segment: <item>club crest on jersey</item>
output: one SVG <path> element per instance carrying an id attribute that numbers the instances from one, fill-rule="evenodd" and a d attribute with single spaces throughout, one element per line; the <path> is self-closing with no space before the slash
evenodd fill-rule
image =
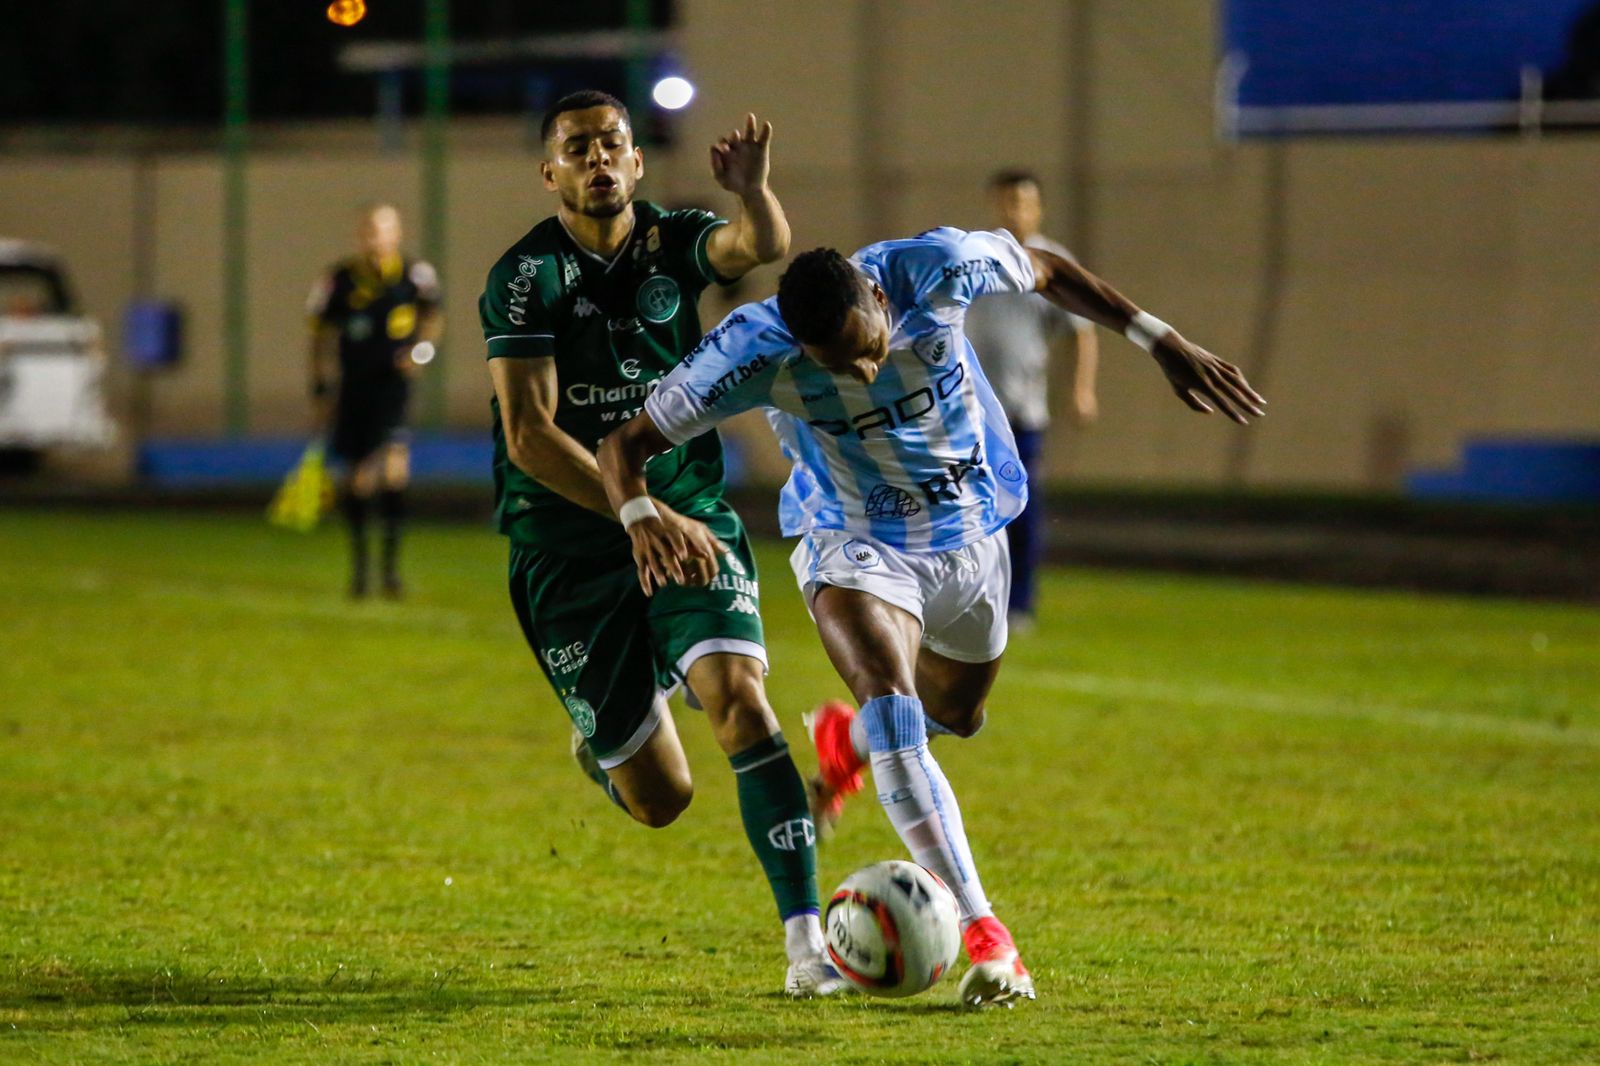
<path id="1" fill-rule="evenodd" d="M 669 321 L 677 312 L 681 303 L 681 295 L 677 283 L 671 278 L 664 275 L 655 275 L 646 280 L 639 288 L 636 303 L 640 315 L 644 320 L 654 324 L 660 324 Z"/>
<path id="2" fill-rule="evenodd" d="M 593 737 L 596 726 L 596 720 L 592 707 L 587 701 L 576 695 L 569 695 L 564 700 L 565 706 L 574 725 L 584 737 Z"/>
<path id="3" fill-rule="evenodd" d="M 948 363 L 951 357 L 954 345 L 952 329 L 948 326 L 942 326 L 937 329 L 916 338 L 913 342 L 913 350 L 919 359 L 929 366 L 942 367 Z"/>
<path id="4" fill-rule="evenodd" d="M 861 540 L 853 539 L 844 544 L 844 552 L 853 564 L 862 569 L 871 569 L 877 567 L 881 561 L 881 557 L 878 551 Z"/>

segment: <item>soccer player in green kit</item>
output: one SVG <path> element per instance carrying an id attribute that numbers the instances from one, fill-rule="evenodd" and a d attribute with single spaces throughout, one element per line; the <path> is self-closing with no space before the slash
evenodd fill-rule
<path id="1" fill-rule="evenodd" d="M 740 198 L 742 210 L 733 223 L 701 211 L 668 211 L 633 196 L 645 165 L 622 102 L 590 90 L 565 97 L 548 110 L 542 125 L 544 188 L 559 197 L 559 209 L 514 244 L 490 271 L 479 305 L 494 389 L 495 477 L 499 527 L 511 539 L 510 592 L 524 635 L 573 723 L 578 761 L 619 807 L 645 826 L 662 827 L 675 820 L 692 799 L 691 773 L 664 696 L 686 683 L 732 764 L 746 833 L 773 891 L 785 929 L 788 995 L 828 995 L 845 985 L 824 957 L 815 874 L 815 834 L 802 781 L 763 689 L 766 664 L 755 563 L 741 522 L 724 500 L 722 451 L 716 434 L 706 434 L 653 460 L 645 516 L 622 516 L 682 531 L 683 553 L 660 586 L 640 579 L 626 528 L 611 512 L 594 454 L 600 440 L 639 411 L 654 382 L 686 358 L 701 339 L 696 298 L 712 282 L 728 282 L 787 253 L 790 229 L 767 182 L 771 128 L 753 117 L 710 149 L 717 185 Z"/>

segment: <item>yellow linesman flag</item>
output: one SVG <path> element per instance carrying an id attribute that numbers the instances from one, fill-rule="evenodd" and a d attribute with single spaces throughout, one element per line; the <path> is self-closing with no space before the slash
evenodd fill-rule
<path id="1" fill-rule="evenodd" d="M 330 510 L 334 501 L 334 484 L 326 466 L 324 450 L 321 445 L 313 444 L 306 449 L 296 466 L 287 476 L 275 495 L 268 509 L 268 519 L 273 525 L 301 532 L 314 530 L 322 516 Z"/>

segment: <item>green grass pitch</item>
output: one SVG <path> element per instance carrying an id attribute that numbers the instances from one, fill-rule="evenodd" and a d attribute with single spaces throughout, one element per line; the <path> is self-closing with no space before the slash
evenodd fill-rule
<path id="1" fill-rule="evenodd" d="M 483 528 L 420 526 L 406 544 L 413 597 L 403 605 L 343 601 L 343 544 L 336 530 L 295 537 L 240 516 L 23 512 L 0 517 L 0 1062 L 1114 1062 L 1133 1063 L 1600 1062 L 1600 618 L 1592 609 L 1080 571 L 1050 573 L 1039 631 L 1014 641 L 982 735 L 935 745 L 961 800 L 987 886 L 1037 978 L 1041 999 L 1011 1012 L 961 1012 L 951 980 L 913 1001 L 788 1002 L 771 900 L 742 836 L 727 765 L 694 712 L 678 712 L 697 777 L 697 799 L 675 827 L 651 832 L 625 820 L 569 762 L 565 717 L 537 673 L 504 597 L 504 544 Z M 825 663 L 776 544 L 761 549 L 773 666 L 769 691 L 805 768 L 800 712 L 843 689 Z M 857 865 L 903 854 L 879 809 L 858 799 L 821 857 L 824 892 Z"/>

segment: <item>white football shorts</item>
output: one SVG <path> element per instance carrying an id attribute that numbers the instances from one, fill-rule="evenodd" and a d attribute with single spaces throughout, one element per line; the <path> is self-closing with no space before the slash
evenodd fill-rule
<path id="1" fill-rule="evenodd" d="M 1007 608 L 1011 575 L 1008 542 L 1003 530 L 964 548 L 939 552 L 904 552 L 872 538 L 844 531 L 815 530 L 802 538 L 789 559 L 809 611 L 817 590 L 829 585 L 862 591 L 913 614 L 923 625 L 922 646 L 954 661 L 983 664 L 999 657 L 1007 644 Z"/>

